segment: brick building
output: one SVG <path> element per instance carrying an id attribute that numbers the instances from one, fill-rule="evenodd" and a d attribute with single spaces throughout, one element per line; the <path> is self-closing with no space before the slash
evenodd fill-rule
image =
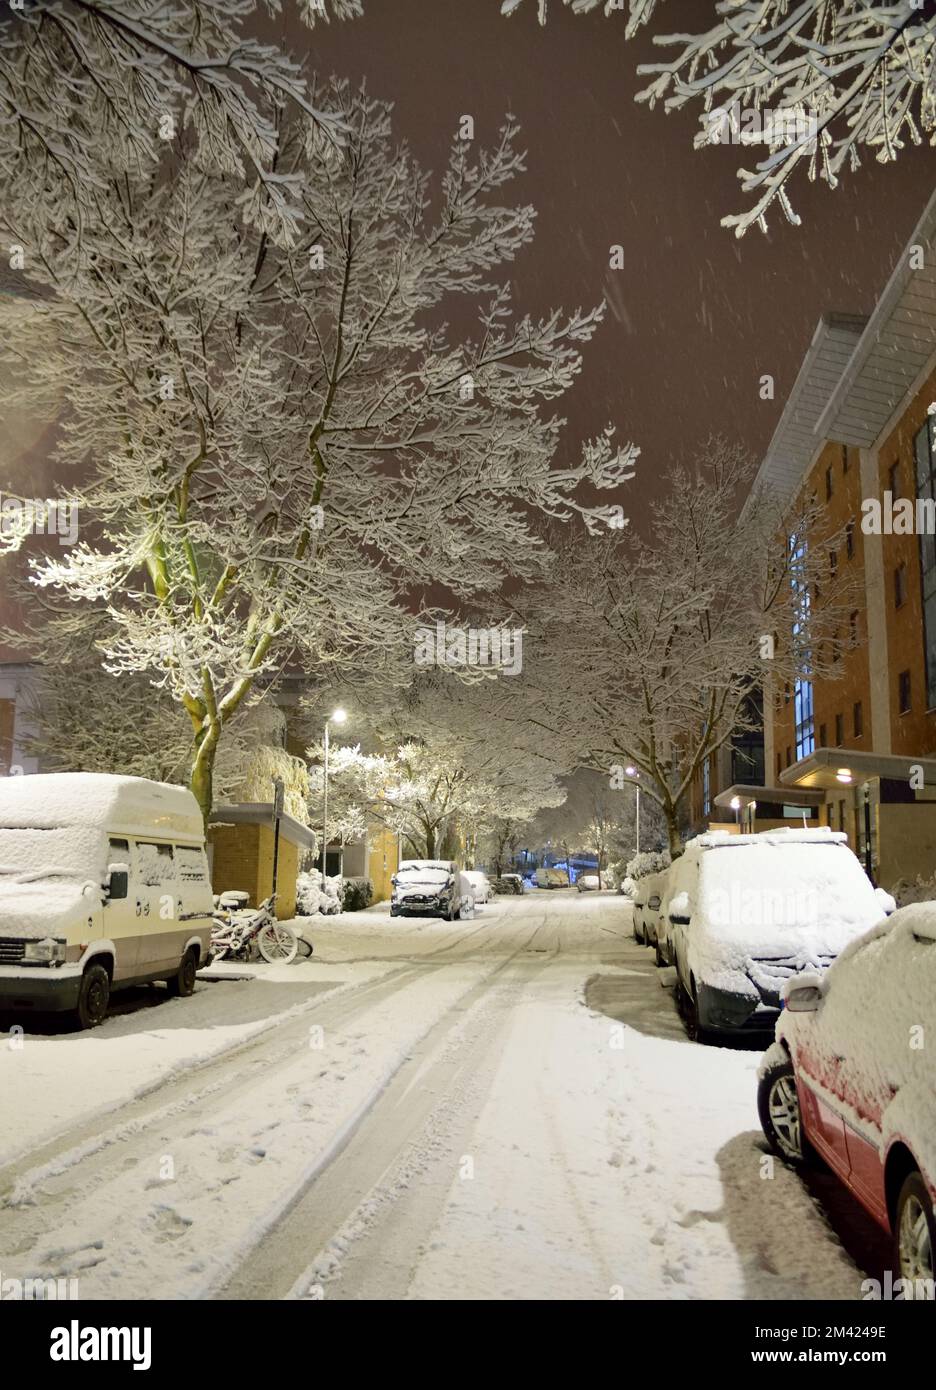
<path id="1" fill-rule="evenodd" d="M 936 498 L 936 364 L 936 198 L 934 194 L 868 320 L 835 314 L 821 320 L 762 464 L 758 481 L 791 506 L 809 496 L 821 507 L 823 532 L 840 531 L 843 540 L 828 554 L 829 573 L 848 580 L 854 606 L 832 646 L 836 675 L 819 679 L 806 672 L 793 689 L 765 687 L 764 763 L 775 799 L 809 793 L 819 822 L 844 831 L 882 885 L 936 870 L 936 509 L 916 506 Z"/>

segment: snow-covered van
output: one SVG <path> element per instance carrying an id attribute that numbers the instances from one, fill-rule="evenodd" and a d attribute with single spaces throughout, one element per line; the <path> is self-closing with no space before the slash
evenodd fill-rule
<path id="1" fill-rule="evenodd" d="M 104 1019 L 112 991 L 133 984 L 166 979 L 172 994 L 192 995 L 196 971 L 208 958 L 213 904 L 200 807 L 186 788 L 131 777 L 86 773 L 25 775 L 0 779 L 0 1009 L 74 1010 L 82 1027 L 93 1027 Z"/>
<path id="2" fill-rule="evenodd" d="M 681 997 L 692 1029 L 700 1037 L 707 1033 L 771 1031 L 779 1012 L 781 991 L 787 979 L 803 971 L 824 971 L 850 942 L 877 923 L 894 900 L 873 887 L 842 833 L 829 830 L 788 828 L 754 834 L 706 833 L 690 841 L 668 872 L 665 905 L 667 951 L 675 963 Z"/>
<path id="3" fill-rule="evenodd" d="M 549 889 L 569 886 L 569 878 L 566 870 L 552 867 L 538 867 L 535 872 L 536 887 Z"/>

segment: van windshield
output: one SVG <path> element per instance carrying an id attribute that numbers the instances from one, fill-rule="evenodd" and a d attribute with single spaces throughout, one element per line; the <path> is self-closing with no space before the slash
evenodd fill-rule
<path id="1" fill-rule="evenodd" d="M 100 833 L 87 827 L 21 828 L 0 825 L 0 885 L 6 882 L 27 883 L 51 878 L 84 881 L 102 873 Z"/>

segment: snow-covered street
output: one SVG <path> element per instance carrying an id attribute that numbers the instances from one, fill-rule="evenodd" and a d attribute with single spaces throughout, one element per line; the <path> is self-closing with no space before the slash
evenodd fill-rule
<path id="1" fill-rule="evenodd" d="M 314 921 L 315 957 L 289 966 L 217 966 L 200 979 L 193 999 L 168 999 L 160 988 L 131 990 L 94 1034 L 69 1034 L 60 1023 L 5 1037 L 0 1052 L 0 1090 L 18 1125 L 5 1127 L 0 1154 L 0 1263 L 4 1276 L 76 1278 L 82 1298 L 280 1297 L 346 1299 L 858 1298 L 863 1277 L 798 1176 L 767 1158 L 754 1104 L 758 1052 L 690 1044 L 651 959 L 630 937 L 630 904 L 622 897 L 559 891 L 496 899 L 469 922 L 390 918 L 385 907 Z"/>

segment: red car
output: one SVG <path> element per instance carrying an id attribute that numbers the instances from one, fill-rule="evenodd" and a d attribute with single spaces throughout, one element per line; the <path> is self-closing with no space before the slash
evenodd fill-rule
<path id="1" fill-rule="evenodd" d="M 936 901 L 906 907 L 849 945 L 822 975 L 799 975 L 788 982 L 774 1043 L 761 1061 L 758 1106 L 762 1127 L 774 1151 L 796 1166 L 818 1157 L 825 1160 L 877 1222 L 893 1235 L 895 1277 L 905 1281 L 903 1297 L 934 1297 L 936 1225 Z"/>

